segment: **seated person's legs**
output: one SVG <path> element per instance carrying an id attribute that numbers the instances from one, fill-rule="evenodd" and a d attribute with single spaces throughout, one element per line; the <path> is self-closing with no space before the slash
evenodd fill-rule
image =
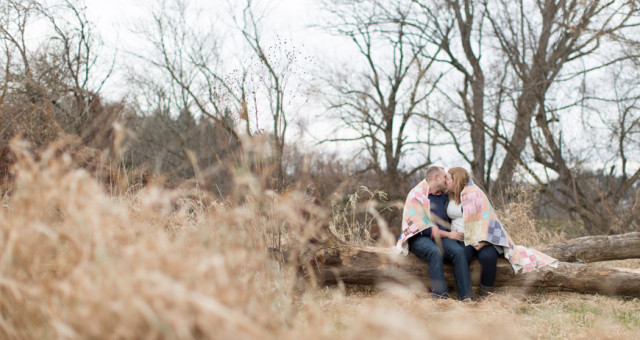
<path id="1" fill-rule="evenodd" d="M 470 264 L 473 258 L 477 253 L 476 249 L 471 245 L 466 246 L 465 247 L 463 242 L 459 242 L 460 245 L 464 247 L 464 250 L 468 265 L 469 264 Z"/>
<path id="2" fill-rule="evenodd" d="M 437 298 L 448 298 L 448 292 L 444 276 L 443 257 L 440 251 L 434 242 L 430 237 L 420 235 L 416 235 L 408 240 L 410 251 L 418 257 L 424 260 L 428 263 L 432 294 Z"/>
<path id="3" fill-rule="evenodd" d="M 498 254 L 496 249 L 491 245 L 485 245 L 478 253 L 478 259 L 481 264 L 482 269 L 481 276 L 481 285 L 488 287 L 493 287 L 495 283 L 497 268 L 497 262 Z"/>
<path id="4" fill-rule="evenodd" d="M 457 241 L 450 239 L 442 239 L 443 248 L 445 253 L 445 259 L 449 260 L 453 263 L 458 295 L 461 300 L 467 298 L 472 298 L 473 294 L 471 288 L 469 269 L 466 255 L 465 254 L 465 250 Z"/>

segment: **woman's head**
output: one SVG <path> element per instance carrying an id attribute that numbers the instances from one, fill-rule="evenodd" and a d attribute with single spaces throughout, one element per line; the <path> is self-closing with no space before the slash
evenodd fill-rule
<path id="1" fill-rule="evenodd" d="M 455 167 L 448 170 L 449 175 L 447 189 L 448 187 L 449 195 L 450 199 L 454 200 L 457 204 L 461 204 L 460 196 L 461 192 L 468 183 L 470 179 L 469 173 L 465 169 L 461 167 Z"/>

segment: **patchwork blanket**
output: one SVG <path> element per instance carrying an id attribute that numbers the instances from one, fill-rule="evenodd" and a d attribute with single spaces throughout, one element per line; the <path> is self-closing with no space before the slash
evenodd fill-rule
<path id="1" fill-rule="evenodd" d="M 408 194 L 404 207 L 402 219 L 402 231 L 395 248 L 396 251 L 408 256 L 409 248 L 407 241 L 411 237 L 428 228 L 436 225 L 432 221 L 430 209 L 430 203 L 428 198 L 429 192 L 429 185 L 426 180 L 422 180 Z"/>
<path id="2" fill-rule="evenodd" d="M 461 198 L 463 209 L 463 216 L 465 228 L 465 245 L 473 244 L 478 242 L 485 241 L 497 246 L 502 247 L 504 256 L 511 264 L 515 273 L 521 272 L 526 273 L 548 265 L 557 268 L 558 262 L 557 260 L 539 251 L 514 244 L 503 226 L 498 219 L 488 198 L 482 190 L 471 182 L 463 190 L 461 194 Z"/>

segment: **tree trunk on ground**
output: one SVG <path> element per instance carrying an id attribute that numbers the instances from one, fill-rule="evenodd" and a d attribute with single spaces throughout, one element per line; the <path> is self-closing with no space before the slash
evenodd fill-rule
<path id="1" fill-rule="evenodd" d="M 640 258 L 640 232 L 634 232 L 625 234 L 606 236 L 590 236 L 578 238 L 552 244 L 539 250 L 561 261 L 570 262 L 579 262 L 584 263 L 635 258 Z"/>
<path id="2" fill-rule="evenodd" d="M 410 284 L 418 281 L 429 287 L 428 264 L 411 254 L 405 257 L 396 253 L 390 248 L 357 246 L 344 243 L 331 235 L 317 244 L 306 253 L 315 271 L 306 274 L 314 276 L 321 285 L 327 285 L 339 283 L 363 285 L 370 285 L 382 282 L 395 282 Z M 560 262 L 558 268 L 546 267 L 531 273 L 514 275 L 511 265 L 505 258 L 499 258 L 496 287 L 511 287 L 536 288 L 540 287 L 555 290 L 597 293 L 607 295 L 640 295 L 640 273 L 567 262 Z M 597 261 L 640 257 L 640 233 L 631 233 L 623 235 L 586 237 L 555 244 L 542 250 L 548 254 L 565 261 Z M 479 285 L 480 265 L 475 259 L 470 268 L 473 285 Z M 456 286 L 452 266 L 445 264 L 445 276 L 450 287 Z"/>

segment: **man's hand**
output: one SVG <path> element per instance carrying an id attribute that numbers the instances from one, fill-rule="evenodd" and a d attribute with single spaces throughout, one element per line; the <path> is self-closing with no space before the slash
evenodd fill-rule
<path id="1" fill-rule="evenodd" d="M 445 232 L 436 227 L 431 227 L 431 239 L 447 237 L 447 233 L 446 235 Z"/>
<path id="2" fill-rule="evenodd" d="M 464 239 L 464 233 L 463 233 L 456 231 L 452 231 L 447 234 L 449 234 L 448 237 L 457 241 L 463 241 Z"/>

